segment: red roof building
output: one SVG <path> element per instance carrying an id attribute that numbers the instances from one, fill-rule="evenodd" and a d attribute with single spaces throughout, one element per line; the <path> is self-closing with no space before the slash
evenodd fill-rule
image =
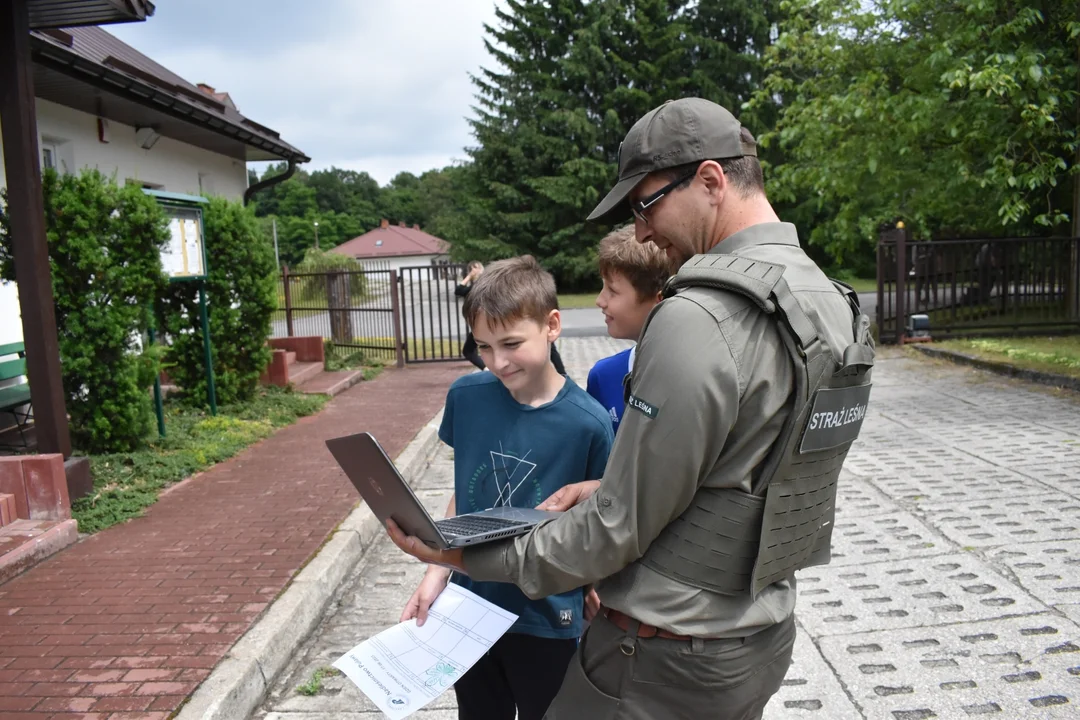
<path id="1" fill-rule="evenodd" d="M 423 264 L 429 264 L 433 261 L 447 258 L 449 253 L 449 245 L 446 241 L 420 230 L 419 225 L 407 226 L 401 221 L 397 226 L 390 225 L 384 218 L 379 227 L 350 240 L 332 249 L 331 252 L 346 255 L 360 260 L 383 259 L 406 259 L 419 261 Z"/>

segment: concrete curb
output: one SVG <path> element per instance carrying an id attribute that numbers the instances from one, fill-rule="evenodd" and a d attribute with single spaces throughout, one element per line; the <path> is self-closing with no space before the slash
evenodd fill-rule
<path id="1" fill-rule="evenodd" d="M 1006 376 L 1044 385 L 1080 392 L 1080 379 L 1058 374 L 1020 368 L 1007 363 L 1003 363 L 986 360 L 955 351 L 932 347 L 924 345 L 910 345 L 918 351 L 928 356 L 949 361 Z"/>
<path id="2" fill-rule="evenodd" d="M 361 502 L 330 536 L 324 545 L 275 600 L 264 614 L 238 641 L 174 716 L 178 720 L 240 720 L 248 717 L 259 705 L 296 650 L 314 630 L 341 583 L 382 531 L 382 525 L 367 506 Z M 441 409 L 394 461 L 411 486 L 426 466 L 439 441 L 437 433 L 442 414 Z"/>

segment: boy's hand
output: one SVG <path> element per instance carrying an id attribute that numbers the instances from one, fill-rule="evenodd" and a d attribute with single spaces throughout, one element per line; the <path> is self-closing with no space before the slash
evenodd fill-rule
<path id="1" fill-rule="evenodd" d="M 445 588 L 452 572 L 446 569 L 432 566 L 428 568 L 426 574 L 405 606 L 399 622 L 403 622 L 416 617 L 418 627 L 422 626 L 427 618 L 429 608 Z"/>
<path id="2" fill-rule="evenodd" d="M 586 622 L 591 622 L 598 613 L 600 608 L 601 603 L 598 595 L 592 586 L 588 586 L 584 601 L 584 618 Z"/>
<path id="3" fill-rule="evenodd" d="M 537 510 L 561 512 L 565 511 L 589 498 L 597 489 L 600 485 L 600 480 L 590 480 L 566 485 L 537 506 Z"/>

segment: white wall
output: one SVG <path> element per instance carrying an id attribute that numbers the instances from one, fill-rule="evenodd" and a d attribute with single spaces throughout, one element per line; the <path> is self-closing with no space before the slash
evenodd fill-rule
<path id="1" fill-rule="evenodd" d="M 109 122 L 108 143 L 99 142 L 96 116 L 39 99 L 36 105 L 40 145 L 56 148 L 57 170 L 75 173 L 84 168 L 96 168 L 122 184 L 129 179 L 152 184 L 166 191 L 193 194 L 217 194 L 233 200 L 240 200 L 248 183 L 246 162 L 163 137 L 149 150 L 145 150 L 137 145 L 134 127 Z M 20 341 L 23 337 L 15 284 L 0 284 L 0 343 Z M 0 186 L 6 186 L 2 153 L 0 151 Z"/>
<path id="2" fill-rule="evenodd" d="M 366 265 L 370 263 L 372 269 L 399 269 L 403 267 L 430 266 L 433 258 L 438 259 L 445 259 L 446 256 L 428 255 L 413 255 L 409 256 L 401 256 L 385 258 L 355 258 L 360 262 Z"/>

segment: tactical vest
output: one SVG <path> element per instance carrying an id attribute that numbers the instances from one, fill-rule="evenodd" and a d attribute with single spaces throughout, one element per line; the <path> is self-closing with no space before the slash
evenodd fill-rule
<path id="1" fill-rule="evenodd" d="M 832 280 L 853 309 L 853 342 L 844 349 L 839 364 L 784 279 L 785 266 L 731 255 L 707 254 L 691 258 L 669 282 L 664 295 L 668 297 L 697 288 L 717 289 L 743 295 L 776 320 L 794 367 L 794 402 L 779 435 L 760 467 L 755 469 L 753 490 L 700 488 L 686 511 L 659 534 L 639 562 L 659 573 L 689 585 L 725 595 L 757 595 L 770 584 L 791 577 L 796 570 L 830 562 L 837 482 L 851 443 L 857 438 L 868 404 L 875 351 L 867 316 L 859 310 L 857 296 L 850 287 Z M 625 389 L 629 394 L 633 380 L 630 376 Z"/>

